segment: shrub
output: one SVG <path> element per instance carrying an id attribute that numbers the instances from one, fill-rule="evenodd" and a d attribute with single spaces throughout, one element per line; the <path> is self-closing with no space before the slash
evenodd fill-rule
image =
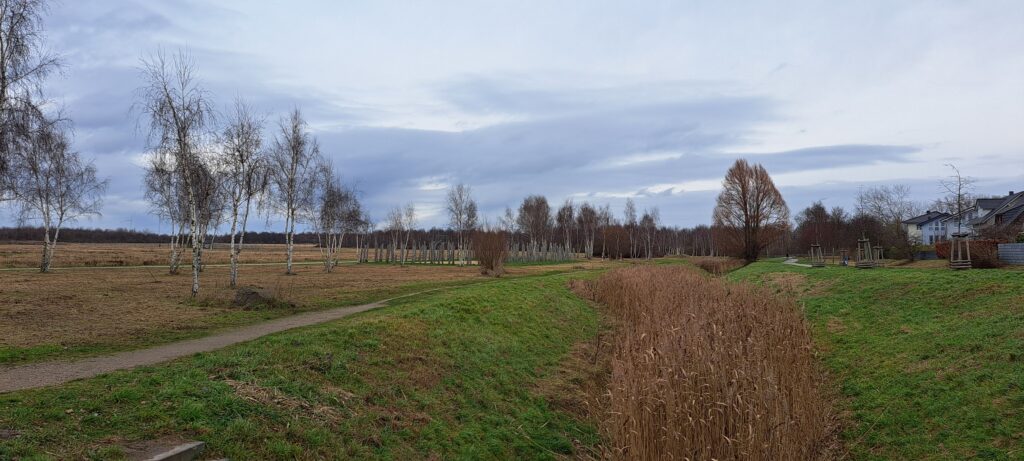
<path id="1" fill-rule="evenodd" d="M 1024 233 L 1020 233 L 1016 238 L 1016 243 L 1024 243 Z"/>
<path id="2" fill-rule="evenodd" d="M 985 239 L 969 240 L 969 247 L 972 263 L 972 267 L 979 268 L 995 268 L 1000 266 L 1001 264 L 998 258 L 998 248 L 999 240 Z M 946 241 L 935 244 L 936 253 L 939 258 L 948 260 L 950 258 L 951 242 Z"/>
<path id="3" fill-rule="evenodd" d="M 597 281 L 594 298 L 606 305 L 617 327 L 612 340 L 611 371 L 605 394 L 589 407 L 600 408 L 600 427 L 611 443 L 607 457 L 621 459 L 820 459 L 827 456 L 834 426 L 828 403 L 818 391 L 810 332 L 801 312 L 792 300 L 777 298 L 765 289 L 707 278 L 691 268 L 679 266 L 641 266 L 608 272 Z"/>
<path id="4" fill-rule="evenodd" d="M 998 240 L 975 240 L 970 242 L 970 250 L 972 265 L 975 268 L 995 268 L 1001 266 L 998 256 Z"/>
<path id="5" fill-rule="evenodd" d="M 482 274 L 498 277 L 504 273 L 504 263 L 508 253 L 508 245 L 506 237 L 503 232 L 484 231 L 478 231 L 473 234 L 471 243 L 474 255 L 480 266 Z"/>

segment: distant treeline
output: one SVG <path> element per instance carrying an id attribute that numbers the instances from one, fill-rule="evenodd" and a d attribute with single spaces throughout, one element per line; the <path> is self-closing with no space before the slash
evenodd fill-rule
<path id="1" fill-rule="evenodd" d="M 170 241 L 171 235 L 146 231 L 132 230 L 123 228 L 109 229 L 63 228 L 60 235 L 60 242 L 83 243 L 147 243 L 162 244 Z M 0 242 L 39 242 L 44 231 L 41 227 L 0 227 Z M 428 230 L 416 230 L 411 233 L 415 241 L 453 241 L 457 239 L 457 232 L 445 229 L 432 228 Z M 245 244 L 285 244 L 285 236 L 283 232 L 245 232 Z M 295 243 L 300 244 L 318 244 L 317 234 L 309 232 L 295 234 Z M 206 242 L 222 243 L 228 242 L 230 238 L 228 234 L 210 235 Z M 387 231 L 376 231 L 371 236 L 371 240 L 375 239 L 381 243 L 387 240 Z M 355 247 L 356 234 L 348 234 L 344 240 L 344 246 Z"/>

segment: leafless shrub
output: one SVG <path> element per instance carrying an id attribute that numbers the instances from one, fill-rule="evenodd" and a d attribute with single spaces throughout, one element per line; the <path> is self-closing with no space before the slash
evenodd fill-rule
<path id="1" fill-rule="evenodd" d="M 611 442 L 607 457 L 618 459 L 700 459 L 803 460 L 827 458 L 830 440 L 830 409 L 817 387 L 810 334 L 802 314 L 792 302 L 777 298 L 760 288 L 707 278 L 690 268 L 679 266 L 640 266 L 608 272 L 598 280 L 595 299 L 606 305 L 617 327 L 612 342 L 612 369 L 604 398 L 593 407 L 603 408 L 600 427 Z"/>
<path id="2" fill-rule="evenodd" d="M 481 273 L 487 275 L 500 276 L 504 271 L 504 262 L 508 253 L 508 244 L 506 236 L 504 232 L 491 231 L 478 231 L 473 234 L 472 240 L 473 252 L 481 267 Z"/>

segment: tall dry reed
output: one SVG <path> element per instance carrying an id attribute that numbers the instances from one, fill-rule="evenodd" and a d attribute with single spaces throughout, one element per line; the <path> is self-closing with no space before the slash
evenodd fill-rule
<path id="1" fill-rule="evenodd" d="M 763 460 L 802 460 L 827 458 L 831 418 L 828 404 L 818 390 L 810 334 L 802 314 L 792 301 L 778 299 L 758 287 L 731 284 L 683 266 L 641 266 L 609 272 L 597 280 L 595 299 L 605 304 L 618 326 L 612 343 L 611 372 L 607 392 L 598 406 L 607 410 L 600 416 L 602 429 L 613 444 L 606 455 L 614 459 Z"/>
<path id="2" fill-rule="evenodd" d="M 723 275 L 734 270 L 741 268 L 748 263 L 744 260 L 730 257 L 720 257 L 705 256 L 701 257 L 692 257 L 688 259 L 702 269 L 714 275 Z"/>

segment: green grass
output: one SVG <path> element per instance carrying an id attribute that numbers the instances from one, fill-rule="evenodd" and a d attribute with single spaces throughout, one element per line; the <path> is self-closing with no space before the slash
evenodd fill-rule
<path id="1" fill-rule="evenodd" d="M 304 312 L 363 304 L 439 288 L 451 288 L 489 281 L 485 276 L 474 279 L 414 282 L 396 286 L 338 293 L 332 293 L 332 299 L 311 299 L 302 305 L 292 309 L 236 310 L 224 311 L 197 319 L 185 329 L 177 330 L 147 331 L 142 335 L 108 338 L 101 343 L 63 345 L 59 344 L 45 344 L 28 347 L 20 347 L 0 345 L 0 367 L 24 364 L 49 360 L 61 360 L 97 356 L 206 336 L 223 331 Z M 575 269 L 558 268 L 538 272 L 543 275 L 557 274 L 575 271 Z M 204 308 L 203 302 L 191 302 L 194 308 Z M 521 264 L 521 266 L 546 265 L 542 263 Z M 537 274 L 517 275 L 511 277 L 529 277 Z"/>
<path id="2" fill-rule="evenodd" d="M 125 442 L 173 434 L 209 442 L 207 456 L 237 459 L 421 459 L 554 459 L 598 444 L 597 429 L 550 405 L 537 389 L 540 381 L 551 377 L 574 343 L 594 337 L 599 324 L 596 312 L 565 288 L 566 280 L 591 273 L 534 276 L 503 280 L 401 299 L 391 306 L 326 324 L 281 333 L 219 351 L 133 371 L 118 372 L 49 389 L 25 391 L 0 395 L 0 429 L 19 431 L 20 437 L 0 441 L 0 459 L 34 459 L 71 458 L 116 459 L 124 455 L 118 447 Z M 249 392 L 235 392 L 228 380 L 244 383 Z"/>
<path id="3" fill-rule="evenodd" d="M 821 359 L 833 378 L 846 425 L 842 435 L 851 459 L 1024 459 L 1024 273 L 1002 270 L 973 270 L 961 272 L 933 269 L 871 269 L 835 268 L 809 269 L 761 261 L 729 275 L 734 280 L 764 281 L 773 271 L 805 274 L 807 282 L 799 295 L 813 328 Z"/>

